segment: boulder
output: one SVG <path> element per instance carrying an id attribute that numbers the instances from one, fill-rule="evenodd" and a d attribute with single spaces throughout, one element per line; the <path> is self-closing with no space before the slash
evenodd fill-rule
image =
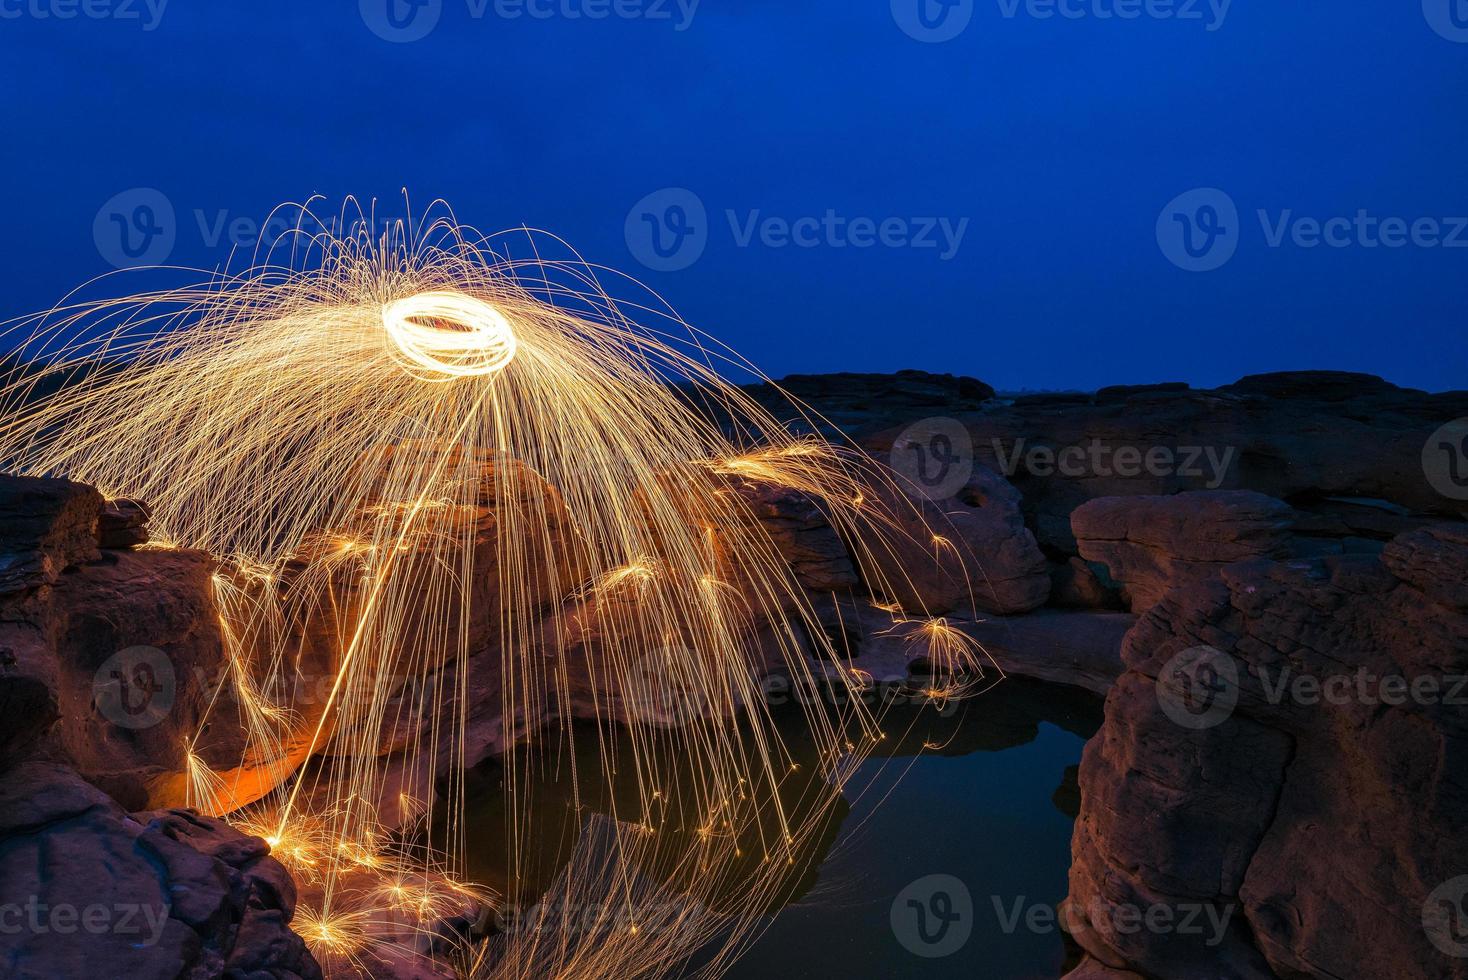
<path id="1" fill-rule="evenodd" d="M 199 729 L 218 682 L 225 674 L 224 648 L 211 589 L 214 561 L 200 553 L 177 549 L 102 550 L 99 537 L 105 501 L 95 489 L 64 480 L 0 477 L 0 536 L 5 556 L 0 588 L 0 750 L 10 759 L 31 751 L 68 764 L 131 810 L 183 804 L 186 782 L 185 748 Z M 245 744 L 236 719 L 226 711 L 210 714 L 210 728 L 198 751 L 211 766 L 236 765 Z"/>
<path id="2" fill-rule="evenodd" d="M 149 539 L 148 525 L 152 513 L 143 502 L 129 498 L 115 498 L 105 502 L 99 518 L 98 534 L 101 547 L 111 549 L 128 548 L 147 543 Z"/>
<path id="3" fill-rule="evenodd" d="M 51 584 L 66 570 L 98 557 L 98 521 L 103 499 L 96 490 L 88 486 L 64 480 L 46 480 L 0 475 L 0 596 Z"/>
<path id="4" fill-rule="evenodd" d="M 1178 587 L 1144 615 L 1123 645 L 1126 672 L 1108 695 L 1105 726 L 1085 751 L 1080 777 L 1082 808 L 1074 833 L 1069 900 L 1080 909 L 1134 906 L 1198 907 L 1229 922 L 1223 937 L 1112 929 L 1106 916 L 1094 916 L 1076 937 L 1096 959 L 1154 976 L 1468 977 L 1450 915 L 1468 844 L 1468 695 L 1468 615 L 1462 588 L 1468 577 L 1468 534 L 1455 525 L 1407 532 L 1380 555 L 1285 561 L 1258 559 L 1223 568 L 1216 578 Z"/>
<path id="5" fill-rule="evenodd" d="M 958 625 L 979 643 L 1005 673 L 1082 688 L 1104 696 L 1123 671 L 1121 652 L 1124 637 L 1137 618 L 1127 613 L 1041 609 L 1023 616 L 1005 617 Z"/>
<path id="6" fill-rule="evenodd" d="M 1169 589 L 1211 579 L 1227 564 L 1255 557 L 1283 557 L 1290 545 L 1293 510 L 1283 502 L 1251 491 L 1204 491 L 1165 496 L 1106 497 L 1088 502 L 1072 513 L 1071 522 L 1082 558 L 1105 568 L 1110 579 L 1120 584 L 1133 612 L 1142 614 L 1158 602 Z"/>
<path id="7" fill-rule="evenodd" d="M 107 551 L 102 559 L 61 576 L 55 584 L 14 607 L 23 615 L 0 624 L 0 640 L 15 649 L 18 657 L 46 679 L 59 721 L 47 735 L 45 749 L 133 810 L 186 804 L 186 748 L 207 722 L 197 753 L 212 768 L 226 772 L 238 764 L 246 745 L 232 697 L 215 702 L 216 689 L 227 680 L 224 643 L 210 586 L 216 563 L 203 553 L 185 550 Z"/>
<path id="8" fill-rule="evenodd" d="M 295 910 L 295 890 L 285 870 L 269 856 L 265 842 L 242 835 L 220 822 L 183 809 L 131 815 L 64 766 L 31 760 L 9 770 L 0 779 L 0 874 L 7 928 L 0 929 L 0 962 L 15 980 L 63 980 L 108 976 L 163 980 L 205 976 L 271 977 L 277 980 L 315 980 L 322 975 L 301 940 L 288 929 Z"/>
<path id="9" fill-rule="evenodd" d="M 870 588 L 912 612 L 932 615 L 977 610 L 1004 615 L 1027 612 L 1046 604 L 1051 586 L 1048 564 L 1023 520 L 1020 494 L 1001 476 L 987 467 L 976 466 L 970 479 L 951 500 L 936 502 L 919 498 L 887 500 L 882 512 L 895 518 L 896 528 L 871 523 L 858 530 L 867 540 L 879 543 L 866 549 L 869 559 L 862 567 Z"/>
<path id="10" fill-rule="evenodd" d="M 859 580 L 846 547 L 828 519 L 807 495 L 794 489 L 746 479 L 730 482 L 766 533 L 782 559 L 789 565 L 800 584 L 809 590 L 823 592 L 851 589 Z"/>
<path id="11" fill-rule="evenodd" d="M 1064 562 L 1050 566 L 1052 582 L 1049 605 L 1065 609 L 1103 610 L 1116 611 L 1126 609 L 1126 603 L 1122 596 L 1120 586 L 1112 580 L 1106 566 L 1099 562 L 1091 562 L 1072 556 Z"/>

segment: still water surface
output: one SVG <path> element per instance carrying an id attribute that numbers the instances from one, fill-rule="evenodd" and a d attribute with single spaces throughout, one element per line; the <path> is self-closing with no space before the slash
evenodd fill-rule
<path id="1" fill-rule="evenodd" d="M 1084 692 L 1011 677 L 946 718 L 927 710 L 885 728 L 908 733 L 883 744 L 883 755 L 868 760 L 847 799 L 838 802 L 829 828 L 812 846 L 807 869 L 778 900 L 781 908 L 730 974 L 731 980 L 777 980 L 781 978 L 990 978 L 994 980 L 1054 980 L 1073 965 L 1078 955 L 1055 927 L 1034 931 L 1024 924 L 1033 907 L 1052 911 L 1065 896 L 1071 833 L 1078 800 L 1074 777 L 1084 743 L 1101 724 L 1101 701 Z M 492 763 L 469 788 L 470 878 L 505 889 L 503 773 Z M 584 830 L 570 814 L 569 789 L 550 774 L 536 789 L 533 820 L 547 876 L 530 887 L 544 886 Z M 930 915 L 941 912 L 969 935 L 952 952 L 919 939 L 914 893 Z M 800 740 L 798 711 L 777 718 L 788 740 Z M 612 788 L 610 797 L 636 796 L 636 785 Z M 937 875 L 948 876 L 937 889 L 914 882 Z M 923 924 L 930 938 L 941 934 L 932 917 Z M 968 902 L 951 885 L 954 878 L 968 890 Z M 944 745 L 941 750 L 918 751 L 926 743 Z M 579 799 L 582 811 L 598 802 Z M 597 765 L 591 751 L 582 764 Z M 947 956 L 922 956 L 941 948 Z"/>

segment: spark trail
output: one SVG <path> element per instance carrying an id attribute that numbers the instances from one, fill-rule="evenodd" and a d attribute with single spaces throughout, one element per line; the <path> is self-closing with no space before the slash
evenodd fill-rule
<path id="1" fill-rule="evenodd" d="M 297 927 L 333 972 L 370 972 L 365 957 L 383 944 L 402 949 L 447 912 L 486 897 L 457 875 L 464 844 L 461 769 L 523 738 L 576 738 L 573 715 L 596 720 L 597 739 L 627 748 L 638 791 L 611 803 L 611 820 L 587 831 L 545 899 L 617 911 L 595 930 L 561 921 L 465 943 L 460 970 L 481 977 L 667 976 L 713 939 L 720 950 L 703 970 L 715 976 L 736 956 L 826 814 L 828 794 L 791 796 L 787 782 L 799 766 L 763 708 L 760 681 L 773 668 L 814 685 L 813 655 L 835 664 L 836 681 L 860 689 L 865 679 L 844 669 L 806 595 L 737 484 L 769 482 L 810 496 L 844 537 L 873 595 L 891 594 L 881 576 L 902 523 L 872 501 L 900 498 L 869 460 L 815 438 L 795 435 L 718 372 L 747 366 L 656 306 L 616 303 L 584 262 L 513 259 L 445 216 L 433 221 L 339 235 L 303 220 L 295 235 L 241 274 L 214 276 L 203 285 L 65 306 L 9 326 L 20 360 L 1 393 L 0 458 L 11 472 L 65 476 L 150 503 L 155 538 L 217 556 L 214 591 L 228 658 L 228 697 L 214 696 L 207 719 L 239 728 L 243 751 L 200 732 L 181 745 L 174 799 L 223 816 L 269 840 L 276 855 L 320 894 Z M 852 697 L 806 706 L 820 785 L 839 791 L 880 736 L 879 720 Z M 538 773 L 520 771 L 506 754 L 505 904 L 531 869 L 535 829 L 523 821 Z M 940 620 L 915 635 L 947 669 L 978 665 L 981 653 Z M 571 773 L 577 798 L 606 797 L 617 779 L 607 749 L 600 771 Z M 419 846 L 430 827 L 444 828 L 442 847 Z M 492 700 L 491 737 L 483 736 L 482 699 Z M 301 694 L 325 683 L 325 699 Z"/>

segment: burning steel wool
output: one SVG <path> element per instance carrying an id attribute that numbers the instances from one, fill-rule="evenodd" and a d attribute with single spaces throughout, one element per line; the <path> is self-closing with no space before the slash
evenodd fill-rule
<path id="1" fill-rule="evenodd" d="M 816 767 L 819 784 L 839 791 L 882 734 L 880 717 L 854 696 L 805 705 L 814 750 L 797 756 L 771 725 L 760 682 L 773 669 L 804 683 L 861 684 L 737 485 L 749 479 L 807 495 L 847 543 L 873 596 L 899 596 L 890 549 L 901 528 L 891 481 L 861 455 L 788 429 L 715 369 L 739 363 L 665 312 L 615 303 L 585 264 L 510 259 L 448 219 L 372 235 L 300 231 L 285 263 L 268 256 L 242 275 L 214 277 L 204 285 L 69 306 L 15 323 L 22 360 L 4 389 L 0 453 L 11 472 L 71 477 L 150 504 L 156 539 L 216 556 L 213 588 L 229 673 L 153 798 L 220 816 L 264 839 L 301 884 L 304 902 L 294 926 L 330 973 L 347 975 L 430 950 L 473 977 L 622 977 L 671 975 L 702 949 L 701 972 L 717 976 L 750 939 L 808 839 L 825 823 L 830 795 L 792 800 L 786 783 L 802 763 Z M 482 911 L 524 902 L 539 844 L 526 815 L 540 776 L 504 754 L 506 880 L 472 883 L 464 875 L 463 785 L 464 769 L 519 742 L 597 739 L 600 767 L 565 773 L 575 797 L 609 814 L 537 897 L 546 903 L 606 910 L 596 929 L 551 917 L 528 928 L 442 928 L 447 920 L 487 922 Z M 912 608 L 895 614 L 947 677 L 981 673 L 982 650 L 946 624 Z M 636 794 L 612 793 L 614 766 L 634 770 Z M 935 681 L 932 698 L 946 701 L 960 688 Z"/>

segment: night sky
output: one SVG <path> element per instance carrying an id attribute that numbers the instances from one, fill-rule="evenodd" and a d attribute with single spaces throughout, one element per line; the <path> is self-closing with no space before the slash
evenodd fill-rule
<path id="1" fill-rule="evenodd" d="M 1468 0 L 602 0 L 250 0 L 0 0 L 0 211 L 5 223 L 0 320 L 51 306 L 76 284 L 137 258 L 214 269 L 228 258 L 232 224 L 249 230 L 278 204 L 324 194 L 329 213 L 349 194 L 401 211 L 403 187 L 416 207 L 444 197 L 462 220 L 486 231 L 528 225 L 560 234 L 590 260 L 637 274 L 685 316 L 778 377 L 789 372 L 915 368 L 977 376 L 1002 389 L 1060 389 L 1171 380 L 1213 385 L 1253 372 L 1313 367 L 1365 371 L 1425 389 L 1468 388 Z"/>

